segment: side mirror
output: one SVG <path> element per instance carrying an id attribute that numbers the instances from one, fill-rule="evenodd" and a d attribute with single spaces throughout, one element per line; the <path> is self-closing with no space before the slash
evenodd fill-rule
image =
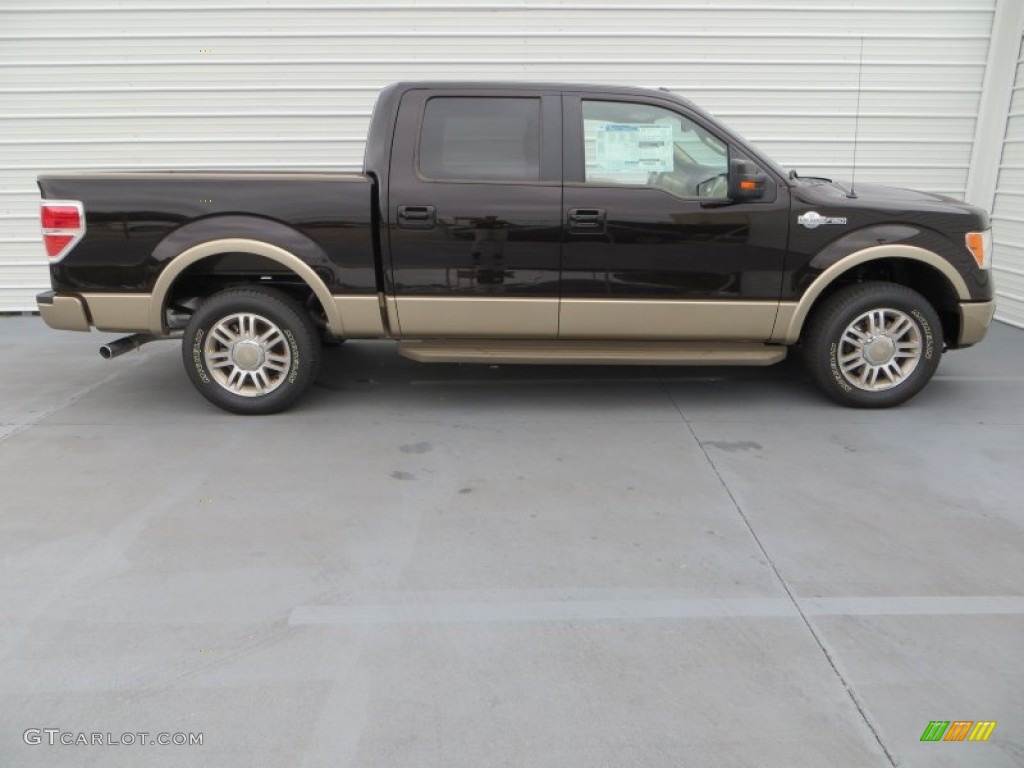
<path id="1" fill-rule="evenodd" d="M 740 202 L 760 199 L 764 196 L 767 179 L 765 175 L 758 170 L 757 166 L 749 161 L 737 158 L 730 161 L 728 181 L 728 195 L 730 200 Z"/>

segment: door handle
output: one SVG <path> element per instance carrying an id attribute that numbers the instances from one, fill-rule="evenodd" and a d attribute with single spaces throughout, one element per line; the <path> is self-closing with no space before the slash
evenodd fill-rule
<path id="1" fill-rule="evenodd" d="M 412 229 L 429 229 L 434 227 L 436 219 L 435 206 L 405 205 L 397 207 L 397 212 L 398 226 L 403 228 Z"/>
<path id="2" fill-rule="evenodd" d="M 603 232 L 606 224 L 606 214 L 605 209 L 579 208 L 569 209 L 568 216 L 570 230 L 573 231 L 590 233 L 599 232 Z"/>

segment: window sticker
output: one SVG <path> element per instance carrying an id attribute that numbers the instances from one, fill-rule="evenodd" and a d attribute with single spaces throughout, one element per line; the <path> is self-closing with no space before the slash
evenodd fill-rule
<path id="1" fill-rule="evenodd" d="M 606 123 L 599 126 L 596 133 L 596 163 L 599 171 L 617 173 L 633 171 L 661 173 L 673 171 L 673 132 L 671 124 L 628 124 Z"/>

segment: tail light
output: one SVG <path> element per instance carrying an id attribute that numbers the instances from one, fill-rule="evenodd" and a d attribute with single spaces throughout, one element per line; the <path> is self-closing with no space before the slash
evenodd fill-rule
<path id="1" fill-rule="evenodd" d="M 86 229 L 85 215 L 82 203 L 78 201 L 67 201 L 45 200 L 41 202 L 40 214 L 43 240 L 48 255 L 52 261 L 57 261 L 64 257 L 84 236 Z"/>

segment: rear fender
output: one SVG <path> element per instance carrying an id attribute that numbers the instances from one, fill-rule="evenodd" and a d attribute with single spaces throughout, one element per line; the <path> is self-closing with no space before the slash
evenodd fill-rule
<path id="1" fill-rule="evenodd" d="M 153 259 L 164 265 L 154 285 L 150 307 L 150 330 L 155 333 L 166 333 L 164 321 L 167 298 L 177 278 L 189 267 L 208 257 L 226 253 L 248 253 L 269 259 L 296 274 L 312 291 L 323 307 L 330 332 L 339 337 L 345 337 L 340 313 L 323 275 L 332 276 L 335 268 L 321 249 L 305 235 L 282 224 L 257 217 L 211 217 L 180 228 L 163 240 L 154 251 Z M 233 237 L 224 237 L 225 232 L 232 232 Z M 247 231 L 253 236 L 244 236 Z"/>

